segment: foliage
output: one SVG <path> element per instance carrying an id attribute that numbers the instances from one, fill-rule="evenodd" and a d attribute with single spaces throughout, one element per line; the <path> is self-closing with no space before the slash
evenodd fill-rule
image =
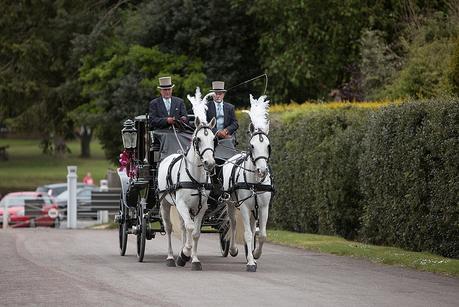
<path id="1" fill-rule="evenodd" d="M 455 42 L 458 36 L 459 15 L 457 13 L 448 15 L 438 12 L 431 17 L 422 19 L 417 23 L 412 24 L 407 28 L 406 33 L 402 41 L 406 55 L 404 64 L 401 68 L 397 75 L 394 76 L 386 86 L 382 86 L 379 96 L 398 97 L 404 97 L 427 98 L 440 96 L 450 92 L 451 86 L 448 79 L 448 65 L 450 64 Z"/>
<path id="2" fill-rule="evenodd" d="M 179 0 L 154 0 L 143 2 L 132 10 L 126 12 L 125 21 L 122 27 L 118 28 L 116 32 L 118 38 L 129 45 L 138 44 L 145 47 L 158 47 L 161 52 L 201 59 L 203 63 L 202 71 L 206 77 L 205 83 L 199 85 L 203 87 L 209 87 L 212 80 L 224 80 L 228 88 L 260 74 L 259 58 L 255 55 L 258 44 L 258 33 L 255 27 L 253 18 L 247 16 L 247 5 L 244 1 L 237 5 L 233 5 L 233 0 L 209 0 L 201 1 Z M 248 104 L 248 93 L 261 92 L 262 88 L 261 83 L 252 83 L 231 90 L 226 97 L 229 101 Z"/>
<path id="3" fill-rule="evenodd" d="M 459 235 L 459 192 L 457 184 L 459 177 L 459 101 L 450 97 L 424 102 L 415 102 L 376 104 L 370 108 L 367 104 L 353 103 L 296 105 L 289 107 L 283 113 L 271 112 L 270 140 L 273 146 L 272 165 L 277 193 L 270 212 L 270 225 L 287 230 L 325 234 L 332 234 L 379 244 L 394 245 L 418 251 L 428 251 L 451 257 L 459 257 L 459 247 L 456 239 Z M 240 149 L 246 149 L 248 117 L 239 112 L 240 130 L 238 138 Z"/>
<path id="4" fill-rule="evenodd" d="M 386 44 L 383 38 L 383 33 L 379 31 L 366 30 L 362 35 L 361 40 L 361 54 L 360 71 L 362 75 L 362 82 L 361 86 L 365 96 L 370 99 L 376 97 L 377 91 L 384 87 L 396 74 L 396 70 L 400 64 L 400 58 Z"/>
<path id="5" fill-rule="evenodd" d="M 259 52 L 263 60 L 262 65 L 269 73 L 271 82 L 270 93 L 276 101 L 290 99 L 300 102 L 306 98 L 326 97 L 330 90 L 345 80 L 344 68 L 354 62 L 358 54 L 359 47 L 358 43 L 361 29 L 367 24 L 366 13 L 360 1 L 349 0 L 345 1 L 275 1 L 255 0 L 251 8 L 251 14 L 256 18 L 261 29 L 261 35 Z M 276 25 L 276 31 L 272 31 L 272 25 Z"/>
<path id="6" fill-rule="evenodd" d="M 354 238 L 360 227 L 361 196 L 358 187 L 358 169 L 356 163 L 360 150 L 360 140 L 363 136 L 364 114 L 370 111 L 366 109 L 343 104 L 343 108 L 327 108 L 326 104 L 313 108 L 294 111 L 282 116 L 274 116 L 271 121 L 270 138 L 273 148 L 272 164 L 276 185 L 277 193 L 271 212 L 271 221 L 275 226 L 294 231 L 327 234 L 338 234 L 348 238 Z M 239 144 L 244 147 L 247 142 L 245 135 L 239 138 Z M 245 129 L 247 119 L 242 116 L 240 129 Z"/>
<path id="7" fill-rule="evenodd" d="M 100 13 L 105 10 L 108 1 L 53 1 L 49 0 L 41 1 L 21 1 L 2 1 L 1 6 L 3 11 L 0 26 L 0 120 L 6 119 L 10 126 L 17 130 L 32 131 L 40 131 L 43 139 L 44 150 L 61 147 L 65 138 L 72 133 L 73 122 L 65 115 L 81 102 L 80 87 L 77 77 L 79 58 L 73 56 L 73 42 L 80 35 L 90 32 L 97 21 Z"/>
<path id="8" fill-rule="evenodd" d="M 453 95 L 459 96 L 459 36 L 456 40 L 454 47 L 453 54 L 451 58 L 451 59 L 448 72 L 449 83 L 451 87 L 451 91 Z"/>
<path id="9" fill-rule="evenodd" d="M 459 187 L 457 183 L 459 179 L 459 103 L 457 99 L 438 99 L 425 102 L 414 102 L 382 109 L 380 112 L 376 112 L 369 122 L 363 144 L 364 151 L 359 162 L 361 191 L 364 195 L 364 204 L 362 237 L 372 243 L 395 245 L 419 251 L 426 250 L 452 257 L 459 257 Z"/>
<path id="10" fill-rule="evenodd" d="M 159 76 L 171 75 L 176 85 L 174 89 L 174 95 L 183 96 L 194 91 L 196 87 L 204 82 L 205 77 L 202 71 L 202 64 L 199 60 L 191 59 L 183 55 L 179 56 L 164 53 L 155 48 L 148 48 L 137 45 L 129 47 L 118 41 L 116 48 L 107 48 L 104 54 L 99 58 L 89 56 L 85 58 L 80 77 L 84 83 L 83 94 L 90 99 L 89 103 L 81 106 L 76 110 L 73 116 L 83 116 L 97 123 L 99 137 L 109 159 L 116 163 L 122 146 L 120 133 L 123 121 L 129 118 L 133 118 L 138 115 L 148 113 L 148 102 L 152 100 L 157 92 L 157 81 Z"/>

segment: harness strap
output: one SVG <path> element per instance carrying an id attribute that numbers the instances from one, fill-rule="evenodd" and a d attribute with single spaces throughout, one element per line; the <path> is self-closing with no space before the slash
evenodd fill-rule
<path id="1" fill-rule="evenodd" d="M 252 190 L 256 192 L 275 192 L 275 188 L 271 185 L 269 185 L 258 183 L 239 182 L 235 184 L 227 191 L 225 192 L 229 193 L 234 192 L 234 191 L 239 189 Z"/>
<path id="2" fill-rule="evenodd" d="M 240 172 L 236 173 L 236 169 L 241 168 L 242 163 L 250 156 L 246 154 L 242 156 L 233 163 L 233 167 L 231 171 L 231 185 L 228 190 L 224 191 L 229 194 L 234 193 L 236 199 L 236 203 L 235 207 L 239 208 L 242 203 L 251 197 L 255 197 L 255 212 L 252 211 L 255 219 L 258 219 L 258 204 L 257 193 L 272 192 L 274 195 L 276 192 L 273 181 L 272 172 L 270 167 L 268 164 L 269 174 L 271 179 L 271 183 L 270 185 L 259 183 L 248 183 L 247 180 L 246 171 L 243 171 L 244 182 L 238 182 L 240 174 Z M 240 189 L 248 190 L 252 191 L 252 194 L 245 198 L 241 200 L 238 199 L 238 194 L 234 192 Z M 270 206 L 273 199 L 271 197 Z"/>
<path id="3" fill-rule="evenodd" d="M 180 156 L 177 156 L 170 164 L 168 168 L 168 172 L 166 177 L 166 181 L 168 185 L 168 186 L 173 185 L 171 174 L 172 173 L 172 169 L 175 164 L 176 163 L 184 157 Z M 179 175 L 180 174 L 178 170 L 178 177 Z"/>
<path id="4" fill-rule="evenodd" d="M 191 181 L 192 182 L 180 182 L 180 168 L 177 173 L 177 183 L 174 184 L 172 181 L 172 169 L 175 164 L 180 160 L 181 160 L 180 166 L 183 162 L 183 156 L 177 156 L 171 163 L 168 168 L 168 172 L 166 176 L 167 188 L 163 190 L 158 190 L 157 193 L 165 193 L 160 197 L 159 202 L 161 202 L 168 193 L 170 195 L 180 189 L 189 189 L 198 190 L 198 194 L 190 194 L 193 195 L 199 195 L 199 201 L 198 210 L 196 214 L 192 214 L 195 216 L 199 213 L 202 207 L 202 197 L 203 191 L 209 190 L 209 191 L 213 189 L 212 184 L 207 182 L 208 176 L 206 178 L 206 183 L 200 183 L 192 176 L 187 167 L 185 167 L 185 170 Z"/>

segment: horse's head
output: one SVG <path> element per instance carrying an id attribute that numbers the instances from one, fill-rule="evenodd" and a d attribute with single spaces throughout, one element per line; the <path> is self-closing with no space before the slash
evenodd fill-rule
<path id="1" fill-rule="evenodd" d="M 249 153 L 251 159 L 255 166 L 255 174 L 257 182 L 263 182 L 266 177 L 268 173 L 268 163 L 271 153 L 271 147 L 269 139 L 267 133 L 260 129 L 254 129 L 254 127 L 251 123 L 250 127 L 250 131 L 251 135 L 249 143 L 250 144 Z"/>
<path id="2" fill-rule="evenodd" d="M 197 116 L 195 121 L 196 129 L 193 135 L 192 143 L 195 152 L 199 157 L 204 168 L 208 172 L 212 172 L 215 166 L 214 152 L 215 148 L 215 141 L 216 139 L 214 134 L 212 131 L 216 123 L 215 117 L 212 119 L 209 124 L 202 123 Z"/>

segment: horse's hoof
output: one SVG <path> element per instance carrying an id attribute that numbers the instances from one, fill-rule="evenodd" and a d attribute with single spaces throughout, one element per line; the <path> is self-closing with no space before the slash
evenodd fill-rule
<path id="1" fill-rule="evenodd" d="M 255 265 L 247 265 L 246 268 L 247 272 L 256 272 L 257 268 L 257 267 L 256 263 Z"/>
<path id="2" fill-rule="evenodd" d="M 183 260 L 181 256 L 178 256 L 176 262 L 177 265 L 183 267 L 185 266 L 186 262 L 186 261 Z"/>
<path id="3" fill-rule="evenodd" d="M 200 262 L 192 262 L 192 271 L 202 271 L 202 266 Z"/>
<path id="4" fill-rule="evenodd" d="M 166 263 L 167 267 L 176 267 L 176 264 L 173 258 L 170 258 L 166 260 Z"/>
<path id="5" fill-rule="evenodd" d="M 229 251 L 231 256 L 234 257 L 236 257 L 238 254 L 238 249 L 236 248 L 235 247 L 234 251 L 230 249 L 230 251 Z"/>
<path id="6" fill-rule="evenodd" d="M 180 256 L 185 262 L 186 262 L 190 261 L 191 257 L 190 256 L 186 256 L 183 252 L 182 250 Z"/>
<path id="7" fill-rule="evenodd" d="M 253 253 L 254 260 L 255 258 L 256 260 L 260 258 L 261 256 L 261 252 L 259 253 Z"/>

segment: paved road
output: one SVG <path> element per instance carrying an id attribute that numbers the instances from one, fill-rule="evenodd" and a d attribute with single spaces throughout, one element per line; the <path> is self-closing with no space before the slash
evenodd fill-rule
<path id="1" fill-rule="evenodd" d="M 203 268 L 203 272 L 192 272 L 189 264 L 184 268 L 168 268 L 165 264 L 166 239 L 161 236 L 147 243 L 145 263 L 136 262 L 134 236 L 130 240 L 126 257 L 119 256 L 117 246 L 117 232 L 106 230 L 71 230 L 38 228 L 30 229 L 0 230 L 0 305 L 13 306 L 143 306 L 333 306 L 459 306 L 459 279 L 405 269 L 372 264 L 366 261 L 311 252 L 267 244 L 262 257 L 258 262 L 258 271 L 254 273 L 245 272 L 243 250 L 237 258 L 221 258 L 216 236 L 212 234 L 203 234 L 199 247 Z M 177 251 L 179 243 L 176 239 L 174 246 Z"/>

